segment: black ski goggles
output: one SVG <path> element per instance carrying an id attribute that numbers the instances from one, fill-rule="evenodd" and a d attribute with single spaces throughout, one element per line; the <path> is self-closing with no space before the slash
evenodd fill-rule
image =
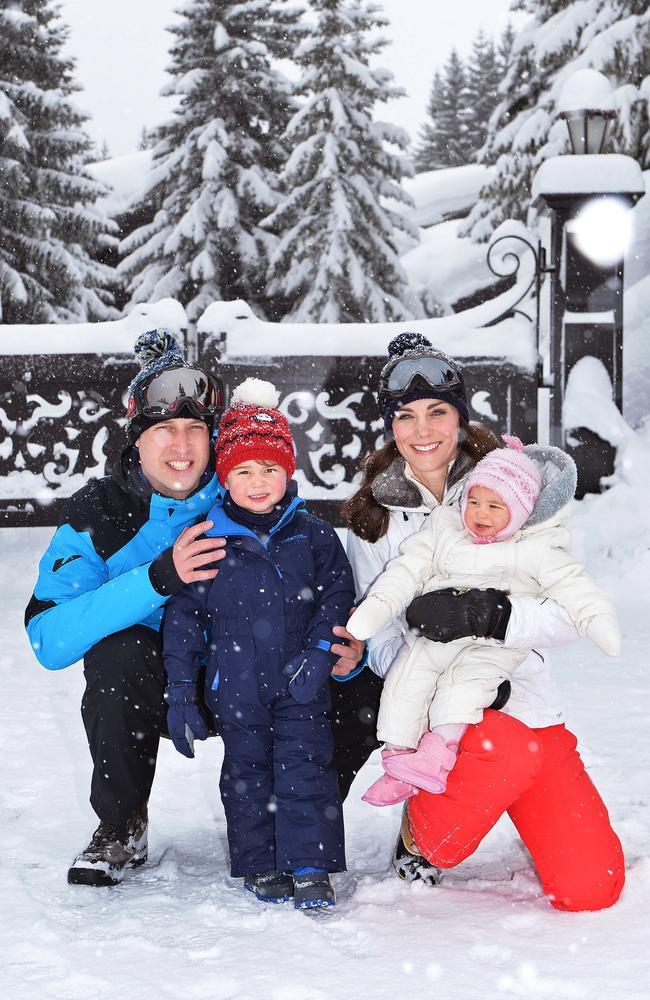
<path id="1" fill-rule="evenodd" d="M 423 356 L 398 359 L 390 371 L 383 376 L 379 395 L 387 400 L 392 399 L 398 399 L 409 391 L 415 379 L 422 380 L 431 390 L 446 392 L 460 389 L 464 393 L 462 374 L 444 359 L 428 355 Z"/>
<path id="2" fill-rule="evenodd" d="M 147 417 L 172 418 L 186 407 L 197 417 L 202 419 L 212 416 L 223 408 L 223 387 L 220 380 L 200 369 L 185 367 L 179 367 L 164 370 L 143 385 L 136 385 L 128 402 L 127 419 L 140 414 Z"/>

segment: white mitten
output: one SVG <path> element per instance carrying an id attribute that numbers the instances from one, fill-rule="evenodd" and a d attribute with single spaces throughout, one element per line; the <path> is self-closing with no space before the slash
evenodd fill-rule
<path id="1" fill-rule="evenodd" d="M 348 620 L 346 628 L 356 639 L 365 640 L 375 635 L 388 625 L 394 616 L 388 604 L 378 598 L 370 596 L 364 600 Z"/>
<path id="2" fill-rule="evenodd" d="M 602 650 L 609 656 L 618 656 L 621 650 L 621 635 L 617 620 L 612 615 L 600 614 L 589 620 L 584 627 L 585 634 Z"/>

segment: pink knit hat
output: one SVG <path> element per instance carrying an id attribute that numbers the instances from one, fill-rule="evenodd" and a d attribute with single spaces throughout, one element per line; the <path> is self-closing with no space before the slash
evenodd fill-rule
<path id="1" fill-rule="evenodd" d="M 498 494 L 506 505 L 511 515 L 507 526 L 490 539 L 483 539 L 471 533 L 477 541 L 500 541 L 510 537 L 523 526 L 530 516 L 541 491 L 542 480 L 538 467 L 523 451 L 523 444 L 517 437 L 502 435 L 507 447 L 493 450 L 478 462 L 466 480 L 461 503 L 461 509 L 464 523 L 469 491 L 472 486 L 480 486 L 491 490 Z"/>

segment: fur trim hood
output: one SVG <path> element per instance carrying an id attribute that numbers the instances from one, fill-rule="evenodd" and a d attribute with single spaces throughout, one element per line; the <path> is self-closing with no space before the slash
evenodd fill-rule
<path id="1" fill-rule="evenodd" d="M 376 501 L 386 508 L 407 511 L 420 511 L 429 509 L 423 504 L 423 497 L 415 484 L 408 479 L 405 474 L 405 459 L 399 454 L 387 469 L 377 475 L 372 485 L 372 494 Z M 473 465 L 466 453 L 461 453 L 452 466 L 447 481 L 447 494 L 469 472 Z"/>
<path id="2" fill-rule="evenodd" d="M 542 488 L 533 512 L 523 527 L 528 528 L 544 522 L 557 515 L 574 498 L 577 481 L 577 471 L 573 459 L 565 452 L 554 446 L 531 444 L 524 447 L 523 452 L 538 465 L 542 479 Z M 372 485 L 372 493 L 376 501 L 388 509 L 409 512 L 426 510 L 422 495 L 415 484 L 405 477 L 405 459 L 399 454 L 387 469 L 377 475 Z M 465 453 L 461 453 L 452 466 L 447 483 L 447 494 L 469 473 L 474 464 Z"/>
<path id="3" fill-rule="evenodd" d="M 577 469 L 574 461 L 567 453 L 556 447 L 548 445 L 531 444 L 524 447 L 523 451 L 539 467 L 542 478 L 542 486 L 540 495 L 530 516 L 522 528 L 527 528 L 540 524 L 554 517 L 573 500 L 577 484 Z"/>

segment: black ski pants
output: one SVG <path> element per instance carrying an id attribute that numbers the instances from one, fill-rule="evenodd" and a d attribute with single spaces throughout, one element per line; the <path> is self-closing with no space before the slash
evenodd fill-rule
<path id="1" fill-rule="evenodd" d="M 160 634 L 144 626 L 137 625 L 109 636 L 90 649 L 84 659 L 85 689 L 81 709 L 93 763 L 90 802 L 100 820 L 123 827 L 148 801 L 153 781 L 160 736 L 166 734 L 166 706 L 163 695 L 166 683 Z M 346 683 L 330 681 L 331 707 L 330 715 L 335 743 L 333 764 L 338 774 L 342 798 L 346 797 L 355 776 L 378 744 L 376 737 L 376 722 L 382 683 L 368 668 Z"/>
<path id="2" fill-rule="evenodd" d="M 380 746 L 376 734 L 376 726 L 383 681 L 367 667 L 360 673 L 346 682 L 330 680 L 331 709 L 329 714 L 335 743 L 333 765 L 338 774 L 341 797 L 345 800 L 355 777 L 374 750 Z"/>
<path id="3" fill-rule="evenodd" d="M 146 805 L 151 790 L 161 732 L 165 732 L 166 708 L 163 695 L 166 684 L 160 633 L 144 626 L 137 625 L 108 636 L 89 650 L 84 659 L 85 690 L 82 700 L 81 710 L 93 763 L 90 802 L 101 821 L 124 827 L 131 816 Z"/>

